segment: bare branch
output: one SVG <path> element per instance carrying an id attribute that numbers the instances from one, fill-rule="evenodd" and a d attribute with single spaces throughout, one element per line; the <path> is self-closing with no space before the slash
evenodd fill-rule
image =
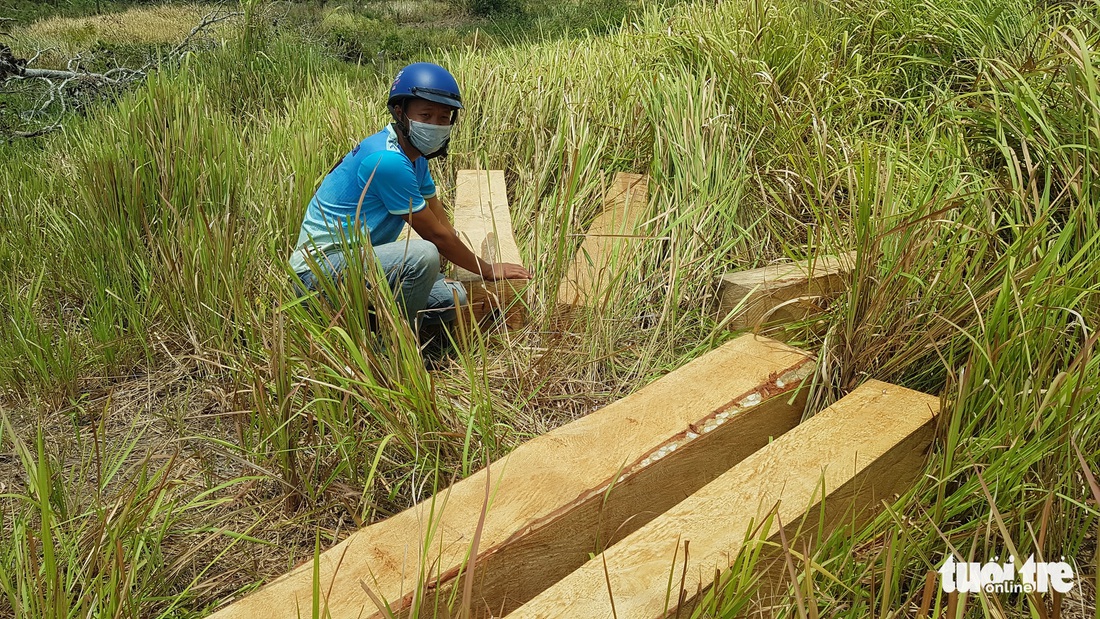
<path id="1" fill-rule="evenodd" d="M 89 60 L 84 54 L 78 54 L 67 62 L 66 69 L 48 69 L 30 67 L 46 50 L 39 49 L 29 60 L 15 57 L 10 47 L 0 43 L 0 88 L 8 92 L 16 92 L 15 84 L 27 84 L 17 89 L 25 92 L 32 88 L 41 94 L 40 101 L 21 115 L 24 122 L 33 123 L 54 108 L 59 110 L 52 122 L 33 129 L 1 131 L 9 138 L 34 138 L 60 129 L 68 110 L 80 108 L 89 97 L 105 96 L 141 79 L 164 63 L 179 59 L 198 35 L 211 26 L 242 15 L 243 12 L 227 10 L 222 2 L 192 28 L 186 36 L 164 56 L 150 60 L 139 68 L 116 66 L 101 73 L 85 71 L 83 64 Z M 91 85 L 93 93 L 100 83 L 112 88 L 103 94 L 88 95 L 82 85 Z M 0 17 L 0 25 L 14 20 Z M 75 97 L 75 108 L 65 99 Z M 42 86 L 32 86 L 41 82 Z"/>
<path id="2" fill-rule="evenodd" d="M 26 64 L 28 67 L 38 60 L 38 59 L 43 53 L 56 50 L 57 48 L 50 47 L 48 48 L 36 50 L 36 53 L 31 58 L 27 59 Z"/>
<path id="3" fill-rule="evenodd" d="M 220 8 L 204 16 L 199 24 L 195 26 L 181 42 L 169 52 L 168 57 L 171 58 L 177 57 L 190 43 L 194 37 L 210 26 L 235 17 L 243 15 L 243 12 L 230 12 L 223 15 L 218 15 Z M 155 63 L 149 62 L 140 70 L 144 72 Z"/>
<path id="4" fill-rule="evenodd" d="M 66 69 L 71 72 L 76 72 L 73 68 L 74 63 L 78 63 L 84 61 L 83 53 L 78 53 L 75 57 L 69 59 L 66 64 Z"/>
<path id="5" fill-rule="evenodd" d="M 61 127 L 60 122 L 31 131 L 14 131 L 10 133 L 10 136 L 14 138 L 22 138 L 26 139 L 39 137 L 57 130 Z"/>
<path id="6" fill-rule="evenodd" d="M 61 80 L 66 81 L 74 79 L 85 79 L 93 81 L 102 81 L 113 84 L 119 81 L 104 74 L 66 70 L 24 68 L 20 74 L 12 76 L 8 79 L 31 79 L 40 78 L 48 80 Z"/>

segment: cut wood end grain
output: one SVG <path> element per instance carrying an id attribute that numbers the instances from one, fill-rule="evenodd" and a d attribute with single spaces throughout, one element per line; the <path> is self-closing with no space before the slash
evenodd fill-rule
<path id="1" fill-rule="evenodd" d="M 478 324 L 486 326 L 494 322 L 500 321 L 509 328 L 516 329 L 521 327 L 526 323 L 528 315 L 528 293 L 530 280 L 506 280 L 488 281 L 477 279 L 462 281 L 467 293 L 467 305 L 460 309 L 459 315 L 464 320 L 471 319 Z"/>
<path id="2" fill-rule="evenodd" d="M 732 330 L 748 329 L 797 321 L 824 310 L 829 302 L 847 289 L 849 277 L 855 262 L 855 252 L 841 254 L 729 273 L 720 276 L 718 283 L 719 307 L 719 319 L 728 319 L 727 327 Z"/>

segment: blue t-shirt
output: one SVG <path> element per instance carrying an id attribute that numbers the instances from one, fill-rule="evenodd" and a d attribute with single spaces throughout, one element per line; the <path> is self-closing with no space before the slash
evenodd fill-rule
<path id="1" fill-rule="evenodd" d="M 375 246 L 396 241 L 405 223 L 400 215 L 418 212 L 426 207 L 426 199 L 436 196 L 436 187 L 428 169 L 427 159 L 420 157 L 414 163 L 402 152 L 392 125 L 366 138 L 348 153 L 324 179 L 306 209 L 295 250 L 290 258 L 290 265 L 298 274 L 310 270 L 305 261 L 307 251 L 318 258 L 319 254 L 342 249 L 343 239 L 352 239 L 353 229 L 348 224 L 358 225 L 360 235 L 369 234 L 371 245 Z"/>

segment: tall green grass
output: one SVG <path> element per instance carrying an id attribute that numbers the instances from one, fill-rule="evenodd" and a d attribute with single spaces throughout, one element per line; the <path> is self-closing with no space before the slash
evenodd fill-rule
<path id="1" fill-rule="evenodd" d="M 880 0 L 844 4 L 776 0 L 647 10 L 620 32 L 589 40 L 437 53 L 469 94 L 449 158 L 432 169 L 445 198 L 452 197 L 455 169 L 504 168 L 518 240 L 536 276 L 531 327 L 515 333 L 476 333 L 441 371 L 425 371 L 414 335 L 388 308 L 393 303 L 370 264 L 357 265 L 353 284 L 302 300 L 293 298 L 285 265 L 306 203 L 331 163 L 385 122 L 386 68 L 347 66 L 282 32 L 193 56 L 35 147 L 6 145 L 0 175 L 0 264 L 8 275 L 0 292 L 0 375 L 8 408 L 30 421 L 9 426 L 5 440 L 30 484 L 7 494 L 5 603 L 29 616 L 75 616 L 102 605 L 126 614 L 195 613 L 288 567 L 349 530 L 396 512 L 530 437 L 620 396 L 732 337 L 718 327 L 712 279 L 723 271 L 847 249 L 858 251 L 852 290 L 823 319 L 791 328 L 791 340 L 819 353 L 810 415 L 872 376 L 945 396 L 941 435 L 922 481 L 871 524 L 830 535 L 809 556 L 794 556 L 799 581 L 768 612 L 793 616 L 812 606 L 854 616 L 908 611 L 946 551 L 1004 556 L 1006 547 L 1085 557 L 1095 544 L 1096 515 L 1074 446 L 1092 467 L 1097 459 L 1095 336 L 1098 302 L 1096 181 L 1100 94 L 1094 66 L 1098 8 L 993 0 L 910 5 Z M 171 423 L 176 440 L 203 453 L 201 470 L 158 468 L 140 452 L 145 443 L 85 442 L 71 455 L 51 454 L 37 435 L 88 400 L 155 375 L 158 368 L 174 368 L 170 390 L 186 379 L 210 404 Z M 615 171 L 648 172 L 651 179 L 645 238 L 597 316 L 563 333 L 552 318 L 558 284 Z M 59 517 L 46 487 L 103 443 L 131 482 L 72 487 L 68 515 Z M 694 613 L 726 617 L 765 604 L 752 591 L 760 554 L 742 558 Z M 171 540 L 201 533 L 221 542 L 164 572 Z M 44 549 L 87 564 L 141 566 L 84 572 L 46 570 Z M 143 505 L 131 523 L 107 521 L 88 501 Z M 979 601 L 1041 616 L 1035 599 Z M 111 544 L 79 545 L 87 529 Z M 226 559 L 259 555 L 218 575 Z"/>

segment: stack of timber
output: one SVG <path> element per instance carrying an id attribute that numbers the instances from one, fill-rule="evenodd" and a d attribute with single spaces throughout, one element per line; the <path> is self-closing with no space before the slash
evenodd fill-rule
<path id="1" fill-rule="evenodd" d="M 583 565 L 587 559 L 655 518 L 798 424 L 805 403 L 800 384 L 814 369 L 810 355 L 775 341 L 749 334 L 736 339 L 606 407 L 521 445 L 506 457 L 411 509 L 362 529 L 321 555 L 316 567 L 311 561 L 214 615 L 217 619 L 278 618 L 309 615 L 314 603 L 334 617 L 382 617 L 372 597 L 385 601 L 400 616 L 407 616 L 416 597 L 430 609 L 463 582 L 463 566 L 473 565 L 473 608 L 477 616 L 501 616 Z M 481 532 L 473 560 L 468 560 L 477 530 Z M 314 600 L 315 568 L 319 599 Z"/>
<path id="2" fill-rule="evenodd" d="M 800 425 L 806 397 L 802 384 L 814 369 L 810 354 L 757 334 L 736 338 L 621 400 L 528 442 L 505 457 L 404 512 L 359 530 L 323 554 L 213 615 L 216 619 L 287 618 L 312 615 L 373 618 L 446 615 L 444 604 L 469 592 L 474 617 L 553 618 L 598 617 L 661 618 L 692 602 L 747 545 L 764 542 L 807 548 L 839 523 L 863 523 L 878 507 L 911 484 L 925 463 L 939 402 L 935 397 L 872 380 Z M 845 288 L 855 255 L 844 255 L 724 275 L 720 284 L 723 313 L 736 330 L 802 319 Z M 623 258 L 640 236 L 647 177 L 620 174 L 559 290 L 558 306 L 598 308 L 622 273 Z M 460 171 L 456 188 L 455 227 L 478 255 L 490 262 L 522 262 L 512 232 L 503 175 L 501 171 Z M 480 321 L 502 316 L 510 327 L 525 320 L 527 282 L 486 282 L 478 275 L 457 268 L 452 275 L 468 288 L 471 316 Z"/>
<path id="3" fill-rule="evenodd" d="M 938 398 L 871 379 L 838 402 L 745 459 L 705 487 L 615 545 L 508 616 L 512 619 L 603 617 L 658 619 L 676 611 L 677 605 L 688 604 L 715 579 L 715 571 L 728 567 L 762 523 L 772 522 L 771 532 L 762 535 L 778 546 L 784 542 L 778 530 L 781 524 L 788 544 L 800 550 L 813 545 L 809 535 L 817 532 L 819 523 L 826 535 L 838 522 L 864 523 L 882 502 L 903 491 L 920 475 L 933 434 Z"/>

